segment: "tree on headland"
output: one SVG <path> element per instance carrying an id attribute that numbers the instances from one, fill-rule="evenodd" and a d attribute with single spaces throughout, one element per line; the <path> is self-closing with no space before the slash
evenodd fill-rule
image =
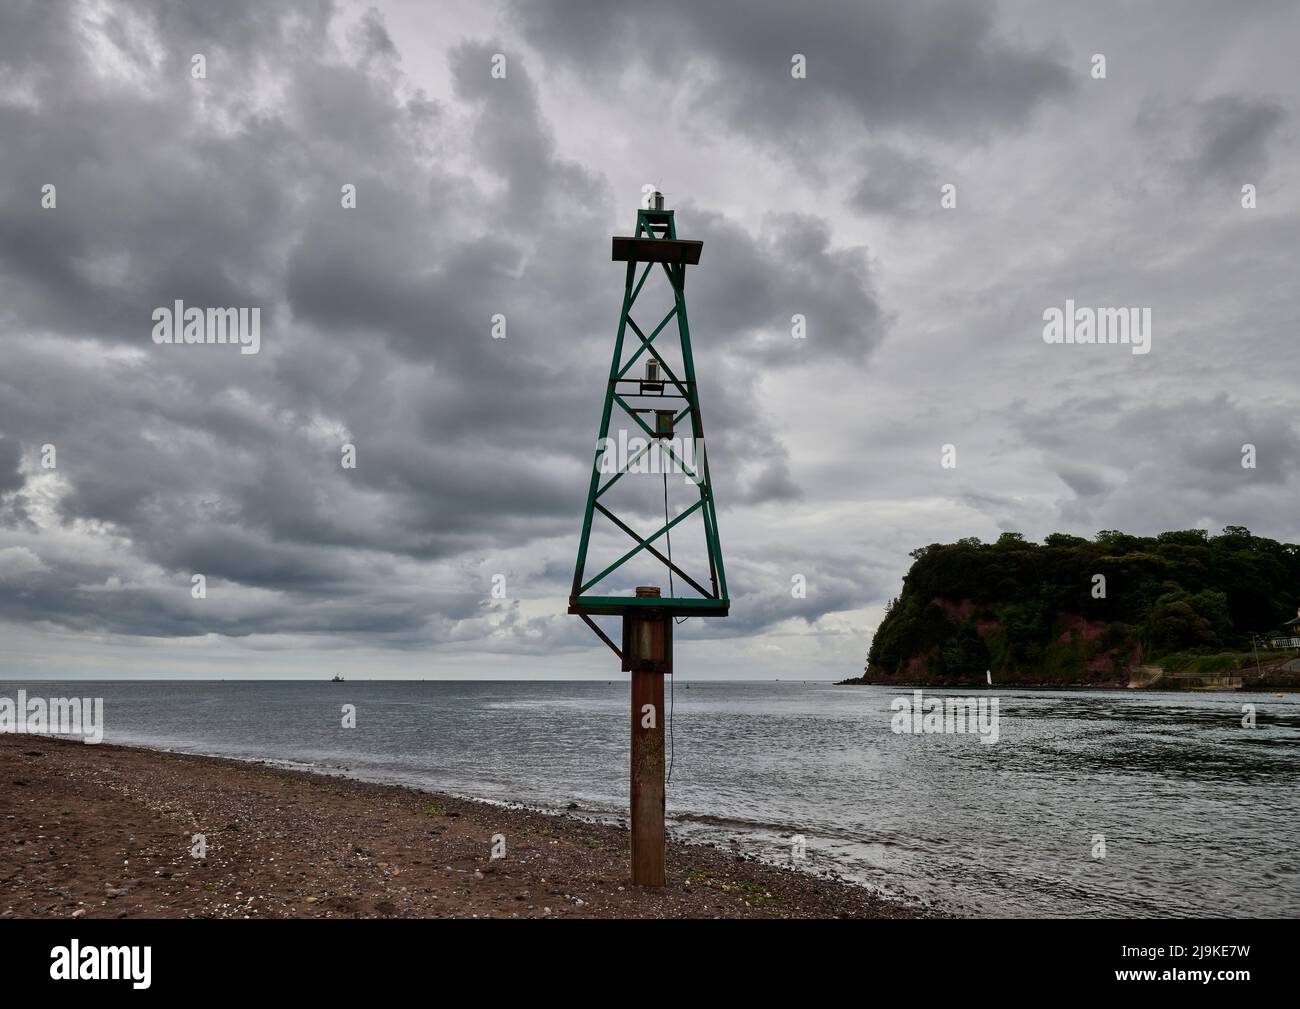
<path id="1" fill-rule="evenodd" d="M 1049 534 L 1041 545 L 1009 531 L 990 544 L 969 536 L 951 544 L 930 544 L 912 551 L 913 564 L 873 638 L 867 661 L 868 675 L 888 678 L 923 668 L 929 678 L 947 682 L 973 682 L 989 669 L 1004 682 L 1076 682 L 1119 677 L 1123 669 L 1165 654 L 1249 649 L 1252 635 L 1271 633 L 1295 613 L 1300 593 L 1300 547 L 1256 536 L 1243 526 L 1228 526 L 1216 537 L 1201 529 L 1169 531 L 1149 537 L 1102 529 L 1093 540 L 1063 533 Z"/>

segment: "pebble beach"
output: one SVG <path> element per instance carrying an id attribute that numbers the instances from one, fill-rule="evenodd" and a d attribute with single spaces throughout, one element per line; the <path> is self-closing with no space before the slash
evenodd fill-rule
<path id="1" fill-rule="evenodd" d="M 475 801 L 402 786 L 376 784 L 257 763 L 7 733 L 0 743 L 0 918 L 272 918 L 442 917 L 539 918 L 911 918 L 932 916 L 925 908 L 884 897 L 857 885 L 755 860 L 741 851 L 669 840 L 667 887 L 633 888 L 628 875 L 627 830 L 574 815 Z"/>

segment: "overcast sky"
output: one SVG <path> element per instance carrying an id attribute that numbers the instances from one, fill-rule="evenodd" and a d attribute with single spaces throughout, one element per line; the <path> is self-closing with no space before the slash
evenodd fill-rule
<path id="1" fill-rule="evenodd" d="M 565 607 L 624 278 L 608 238 L 630 232 L 645 183 L 665 190 L 681 236 L 705 243 L 686 289 L 733 615 L 678 628 L 677 669 L 687 677 L 836 678 L 860 672 L 871 634 L 918 546 L 962 537 L 1247 525 L 1258 534 L 1300 542 L 1297 121 L 1300 11 L 1282 0 L 1122 2 L 450 2 L 324 3 L 317 0 L 8 0 L 0 6 L 0 676 L 618 677 L 616 660 Z M 261 350 L 154 343 L 152 312 L 174 304 L 261 308 Z M 1045 343 L 1044 311 L 1075 305 L 1151 309 L 1151 349 Z M 342 445 L 356 445 L 356 469 L 341 466 Z M 673 542 L 684 567 L 694 542 Z"/>

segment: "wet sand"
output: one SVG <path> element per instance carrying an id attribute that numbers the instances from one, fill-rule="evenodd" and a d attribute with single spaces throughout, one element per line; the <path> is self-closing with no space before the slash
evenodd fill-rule
<path id="1" fill-rule="evenodd" d="M 149 917 L 254 918 L 276 917 L 905 918 L 931 916 L 925 908 L 889 900 L 855 885 L 765 863 L 714 846 L 669 842 L 667 887 L 633 888 L 627 873 L 627 831 L 580 818 L 449 797 L 431 792 L 237 761 L 0 733 L 0 918 Z M 505 858 L 492 859 L 493 835 L 505 835 Z M 204 858 L 193 857 L 194 834 L 207 839 Z"/>

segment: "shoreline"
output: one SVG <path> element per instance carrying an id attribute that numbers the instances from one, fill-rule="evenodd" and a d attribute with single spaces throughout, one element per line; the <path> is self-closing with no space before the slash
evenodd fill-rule
<path id="1" fill-rule="evenodd" d="M 1199 687 L 1141 686 L 1126 684 L 1076 684 L 1062 685 L 1043 683 L 948 684 L 871 680 L 867 681 L 851 678 L 834 682 L 833 686 L 875 686 L 911 690 L 933 690 L 991 692 L 999 689 L 1008 690 L 1074 691 L 1087 692 L 1122 692 L 1138 694 L 1190 694 L 1213 693 L 1236 694 L 1262 694 L 1300 692 L 1300 685 L 1276 685 L 1228 687 L 1212 686 Z"/>
<path id="2" fill-rule="evenodd" d="M 851 883 L 733 853 L 714 845 L 668 840 L 668 886 L 632 888 L 627 869 L 627 830 L 571 814 L 366 780 L 337 773 L 286 768 L 276 763 L 32 735 L 0 734 L 0 847 L 9 854 L 0 870 L 0 917 L 244 917 L 910 918 L 939 916 L 941 912 Z M 204 858 L 192 857 L 195 834 L 204 835 Z M 504 841 L 505 858 L 492 859 L 494 840 Z"/>

